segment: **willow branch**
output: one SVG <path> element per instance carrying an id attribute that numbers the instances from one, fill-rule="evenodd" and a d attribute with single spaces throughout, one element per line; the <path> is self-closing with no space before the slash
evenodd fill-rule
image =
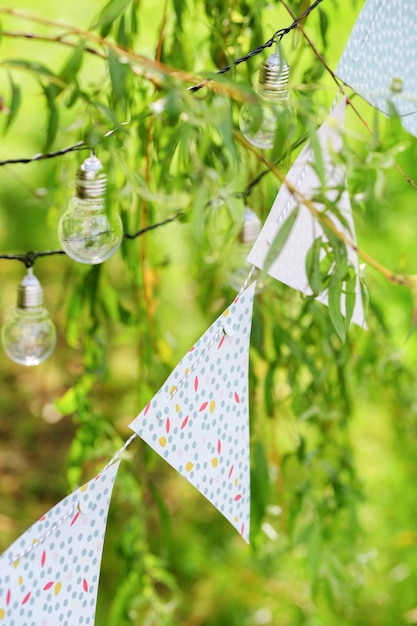
<path id="1" fill-rule="evenodd" d="M 125 58 L 134 64 L 138 65 L 142 69 L 131 67 L 135 73 L 140 73 L 141 76 L 157 85 L 161 86 L 163 82 L 161 75 L 180 80 L 186 83 L 196 83 L 199 79 L 193 74 L 186 71 L 177 69 L 155 60 L 134 52 L 127 48 L 119 45 L 91 31 L 61 23 L 41 16 L 28 13 L 17 9 L 0 7 L 0 15 L 5 14 L 23 20 L 44 25 L 64 31 L 65 35 L 61 35 L 57 37 L 57 43 L 61 43 L 63 36 L 73 35 L 92 42 L 108 50 L 112 50 L 117 55 Z M 211 90 L 241 98 L 242 96 L 239 90 L 232 86 L 221 83 L 214 83 L 210 86 Z"/>
<path id="2" fill-rule="evenodd" d="M 38 34 L 25 32 L 5 30 L 1 32 L 1 36 L 17 39 L 23 39 L 48 43 L 58 44 L 69 47 L 74 48 L 78 47 L 78 42 L 66 40 L 67 34 L 52 36 Z M 107 56 L 103 52 L 91 47 L 87 46 L 83 50 L 92 55 L 97 56 L 103 59 L 107 59 Z"/>
<path id="3" fill-rule="evenodd" d="M 303 195 L 293 184 L 288 181 L 283 173 L 263 154 L 243 138 L 239 133 L 234 133 L 235 139 L 247 150 L 253 153 L 259 161 L 263 163 L 271 172 L 277 178 L 284 184 L 292 195 L 302 204 L 306 207 L 317 220 L 325 225 L 347 246 L 353 250 L 367 263 L 379 272 L 389 281 L 394 284 L 404 286 L 410 289 L 415 289 L 416 278 L 412 276 L 405 276 L 396 274 L 381 264 L 367 253 L 358 247 L 356 243 L 342 232 L 327 215 L 317 208 L 312 200 Z"/>
<path id="4" fill-rule="evenodd" d="M 336 84 L 338 88 L 346 97 L 347 103 L 352 109 L 360 121 L 364 126 L 371 136 L 375 138 L 374 134 L 369 125 L 349 98 L 346 93 L 344 84 L 337 77 L 326 61 L 322 54 L 318 50 L 311 39 L 305 31 L 301 24 L 298 24 L 297 27 L 300 31 L 315 55 L 320 62 L 325 68 Z M 405 173 L 405 172 L 398 163 L 394 159 L 394 166 L 407 183 L 411 185 L 415 189 L 417 189 L 417 185 L 413 179 Z M 291 17 L 294 17 L 294 13 L 285 0 L 281 0 L 281 2 Z M 381 145 L 380 140 L 377 144 Z"/>

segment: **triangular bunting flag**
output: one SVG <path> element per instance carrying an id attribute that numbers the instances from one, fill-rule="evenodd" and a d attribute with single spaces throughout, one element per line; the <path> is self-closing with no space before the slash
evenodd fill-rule
<path id="1" fill-rule="evenodd" d="M 264 269 L 274 278 L 308 295 L 312 294 L 306 270 L 306 256 L 316 238 L 321 236 L 326 240 L 319 222 L 307 207 L 301 204 L 297 195 L 290 192 L 287 186 L 283 183 L 261 232 L 248 256 L 248 261 L 260 269 Z M 346 102 L 344 97 L 317 132 L 317 139 L 320 144 L 327 188 L 327 196 L 330 201 L 335 201 L 341 187 L 345 186 L 345 172 L 343 166 L 334 163 L 331 155 L 342 150 L 342 139 L 339 132 L 343 125 L 345 106 Z M 314 167 L 314 152 L 311 145 L 307 144 L 294 163 L 286 178 L 289 184 L 305 198 L 310 200 L 320 188 L 320 182 Z M 269 252 L 278 232 L 290 214 L 299 205 L 299 212 L 291 231 L 278 257 L 272 260 L 268 268 L 265 266 Z M 349 226 L 350 233 L 334 215 L 328 215 L 338 229 L 350 240 L 356 242 L 349 196 L 345 189 L 337 201 L 337 207 Z M 356 297 L 352 321 L 361 326 L 365 325 L 360 282 L 357 278 L 355 291 Z M 358 261 L 356 252 L 348 246 L 348 257 L 358 273 Z M 318 299 L 327 305 L 327 293 L 322 293 Z M 342 312 L 345 312 L 343 297 L 342 299 Z M 315 204 L 317 209 L 323 209 L 320 205 Z"/>
<path id="2" fill-rule="evenodd" d="M 249 345 L 255 284 L 253 282 L 213 324 L 191 348 L 147 406 L 129 426 L 206 497 L 233 525 L 245 540 L 249 542 L 250 504 L 249 431 L 248 406 L 248 375 Z"/>
<path id="3" fill-rule="evenodd" d="M 414 0 L 367 0 L 356 22 L 335 73 L 340 78 L 373 106 L 388 114 L 390 101 L 394 106 L 397 112 L 401 117 L 403 125 L 412 135 L 417 136 L 417 4 Z"/>
<path id="4" fill-rule="evenodd" d="M 95 613 L 102 551 L 109 505 L 113 485 L 118 468 L 118 462 L 63 500 L 41 518 L 0 556 L 0 626 L 72 626 L 80 624 L 93 626 Z"/>

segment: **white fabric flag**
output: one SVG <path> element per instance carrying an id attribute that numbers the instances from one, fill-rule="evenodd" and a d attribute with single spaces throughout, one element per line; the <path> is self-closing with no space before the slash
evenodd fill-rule
<path id="1" fill-rule="evenodd" d="M 233 303 L 207 330 L 183 358 L 154 397 L 129 426 L 206 497 L 233 525 L 245 540 L 249 542 L 250 510 L 250 460 L 249 447 L 248 376 L 249 347 L 255 282 L 233 301 Z"/>
<path id="2" fill-rule="evenodd" d="M 400 116 L 404 127 L 413 135 L 417 135 L 417 2 L 413 0 L 367 0 L 355 24 L 335 73 L 340 78 L 373 106 L 388 114 L 390 101 L 394 106 Z"/>
<path id="3" fill-rule="evenodd" d="M 269 275 L 287 285 L 308 295 L 312 294 L 308 279 L 306 267 L 306 256 L 316 238 L 320 236 L 327 240 L 318 221 L 308 208 L 302 204 L 296 194 L 291 193 L 283 182 L 260 234 L 246 259 L 260 269 L 265 269 Z M 342 165 L 334 163 L 332 154 L 342 151 L 342 141 L 340 132 L 343 127 L 346 101 L 344 97 L 338 104 L 317 132 L 317 137 L 321 150 L 327 190 L 326 194 L 329 201 L 335 201 L 339 193 L 338 189 L 345 184 L 345 172 Z M 320 188 L 319 178 L 314 168 L 314 152 L 309 142 L 304 148 L 289 171 L 286 179 L 304 198 L 311 200 Z M 351 241 L 356 242 L 349 195 L 346 188 L 337 201 L 337 207 L 349 226 L 350 233 L 334 215 L 328 215 L 336 227 Z M 280 253 L 271 263 L 268 268 L 265 266 L 268 254 L 277 234 L 287 218 L 298 205 L 299 211 L 291 231 Z M 361 326 L 365 325 L 362 297 L 359 278 L 357 278 L 355 290 L 356 298 L 352 321 Z M 358 261 L 356 252 L 348 246 L 347 250 L 348 258 L 358 274 Z M 316 299 L 327 305 L 327 293 L 325 292 Z M 341 301 L 343 314 L 345 311 L 344 295 Z M 319 211 L 323 208 L 315 202 L 315 206 Z"/>
<path id="4" fill-rule="evenodd" d="M 78 625 L 93 626 L 95 613 L 103 544 L 111 494 L 119 463 L 115 464 L 63 500 L 42 517 L 0 556 L 0 626 L 73 626 Z"/>

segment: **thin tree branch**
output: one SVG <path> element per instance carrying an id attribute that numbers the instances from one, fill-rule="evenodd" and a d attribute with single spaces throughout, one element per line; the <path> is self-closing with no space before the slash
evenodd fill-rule
<path id="1" fill-rule="evenodd" d="M 346 94 L 344 83 L 339 80 L 322 55 L 318 50 L 311 39 L 307 34 L 301 24 L 297 24 L 297 28 L 300 30 L 308 44 L 317 58 L 322 64 L 330 75 L 338 87 L 338 89 L 347 97 L 347 103 L 352 109 L 358 118 L 367 130 L 371 136 L 375 137 L 373 132 L 366 121 Z M 398 163 L 394 159 L 394 166 L 407 183 L 411 185 L 415 189 L 417 189 L 417 185 L 411 177 L 407 175 Z M 294 13 L 285 0 L 281 0 L 281 2 L 291 17 L 294 17 Z M 382 143 L 378 141 L 379 144 Z"/>
<path id="2" fill-rule="evenodd" d="M 111 50 L 118 55 L 126 58 L 131 62 L 138 65 L 143 69 L 140 75 L 158 85 L 162 85 L 161 75 L 179 79 L 187 83 L 193 83 L 197 82 L 196 76 L 189 72 L 168 66 L 156 60 L 153 60 L 143 55 L 136 53 L 125 47 L 117 44 L 91 31 L 68 25 L 37 15 L 32 14 L 16 9 L 4 7 L 0 7 L 0 14 L 5 14 L 16 18 L 62 30 L 68 35 L 75 35 L 88 41 L 92 41 L 105 49 Z M 239 90 L 230 86 L 222 84 L 215 84 L 210 88 L 223 93 L 230 93 L 240 94 Z M 61 43 L 58 39 L 57 43 Z"/>
<path id="3" fill-rule="evenodd" d="M 341 231 L 337 227 L 329 217 L 315 206 L 313 201 L 303 195 L 293 184 L 288 181 L 283 173 L 268 159 L 264 155 L 241 136 L 240 133 L 235 132 L 234 135 L 236 140 L 247 150 L 253 153 L 258 160 L 265 164 L 274 176 L 279 179 L 298 200 L 302 204 L 322 223 L 326 225 L 335 235 L 354 251 L 367 263 L 383 275 L 388 280 L 394 284 L 404 286 L 412 290 L 415 288 L 417 277 L 400 275 L 396 274 L 381 264 L 363 250 L 359 248 L 355 242 L 348 237 Z"/>
<path id="4" fill-rule="evenodd" d="M 8 37 L 17 39 L 20 38 L 48 43 L 60 44 L 69 47 L 75 48 L 78 46 L 78 42 L 72 42 L 65 39 L 68 35 L 67 33 L 62 35 L 54 36 L 43 35 L 32 33 L 5 30 L 1 32 L 2 37 Z M 108 59 L 105 54 L 94 48 L 87 46 L 83 49 L 89 54 L 100 57 L 102 59 Z"/>
<path id="5" fill-rule="evenodd" d="M 221 69 L 216 71 L 215 74 L 224 74 L 234 67 L 249 60 L 253 57 L 256 56 L 266 49 L 281 41 L 283 37 L 289 33 L 298 26 L 301 22 L 307 18 L 310 14 L 323 0 L 315 0 L 315 2 L 306 9 L 302 15 L 297 18 L 293 15 L 293 22 L 287 27 L 277 30 L 274 34 L 268 41 L 247 53 L 246 55 L 235 60 L 230 64 Z M 211 79 L 205 79 L 198 84 L 189 88 L 190 91 L 195 92 L 206 86 L 209 83 Z"/>

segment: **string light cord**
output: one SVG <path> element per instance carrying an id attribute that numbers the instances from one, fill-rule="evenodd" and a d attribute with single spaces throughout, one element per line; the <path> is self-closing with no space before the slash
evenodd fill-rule
<path id="1" fill-rule="evenodd" d="M 315 0 L 311 6 L 306 9 L 301 16 L 295 19 L 289 26 L 278 30 L 263 44 L 252 50 L 245 55 L 235 60 L 228 65 L 215 72 L 215 74 L 220 75 L 226 73 L 240 64 L 246 62 L 266 49 L 271 47 L 275 44 L 279 44 L 285 35 L 286 35 L 296 28 L 303 20 L 307 18 L 310 14 L 323 0 Z M 211 80 L 207 78 L 196 85 L 189 87 L 188 90 L 194 93 L 206 86 Z"/>
<path id="2" fill-rule="evenodd" d="M 301 23 L 323 0 L 317 0 L 297 19 L 285 0 L 280 0 L 294 21 L 288 27 L 279 29 L 265 44 L 256 48 L 250 53 L 218 71 L 219 75 L 226 72 L 234 66 L 248 60 L 266 48 L 282 40 L 283 37 L 294 29 L 298 27 L 319 60 L 330 73 L 339 88 L 344 92 L 344 88 L 306 33 Z M 0 161 L 0 165 L 5 165 L 9 163 L 26 163 L 44 158 L 52 158 L 73 151 L 91 148 L 81 142 L 79 142 L 73 146 L 55 152 L 36 155 L 28 159 L 17 159 Z M 121 48 L 101 37 L 80 29 L 74 29 L 70 32 L 76 35 L 85 37 L 103 45 L 117 53 L 122 53 Z M 13 9 L 0 8 L 0 13 L 5 13 L 44 24 L 48 26 L 63 26 L 48 19 L 28 15 L 20 11 Z M 148 59 L 126 50 L 122 50 L 124 54 L 150 71 L 156 68 L 156 64 Z M 25 263 L 38 256 L 63 253 L 63 251 L 50 251 L 46 253 L 31 253 L 32 256 L 24 255 L 0 255 L 0 258 L 20 260 Z M 274 174 L 275 164 L 264 162 L 268 169 L 259 175 L 242 194 L 242 197 L 246 197 L 257 183 L 269 172 Z M 392 282 L 409 286 L 409 281 L 405 278 L 394 275 L 385 268 L 382 268 L 382 273 Z M 158 68 L 169 74 L 178 76 L 184 80 L 190 80 L 190 74 L 166 67 L 162 68 L 159 64 Z M 417 188 L 417 185 L 395 162 L 395 166 L 399 172 L 412 187 Z M 349 99 L 346 100 L 372 135 L 372 131 Z M 207 79 L 190 90 L 196 91 L 208 83 L 211 79 Z M 258 161 L 263 161 L 261 155 L 257 153 Z M 377 262 L 373 262 L 374 267 L 380 266 Z"/>
<path id="3" fill-rule="evenodd" d="M 2 166 L 16 164 L 26 164 L 38 161 L 59 157 L 72 152 L 88 150 L 89 151 L 94 151 L 93 147 L 90 144 L 80 141 L 75 144 L 58 150 L 46 153 L 38 153 L 31 157 L 0 160 L 0 167 Z M 103 138 L 106 138 L 118 132 L 121 128 L 113 128 L 104 134 Z M 120 122 L 120 127 L 128 126 L 130 121 Z"/>
<path id="4" fill-rule="evenodd" d="M 32 268 L 36 260 L 36 259 L 46 257 L 58 255 L 66 255 L 66 251 L 59 249 L 55 250 L 43 251 L 31 251 L 24 254 L 20 253 L 14 254 L 0 254 L 0 260 L 14 260 L 22 262 L 27 269 Z M 178 219 L 182 213 L 180 212 L 162 221 L 145 227 L 134 233 L 124 233 L 122 238 L 129 240 L 135 239 L 150 231 L 154 230 L 174 221 Z"/>
<path id="5" fill-rule="evenodd" d="M 49 159 L 62 156 L 68 153 L 83 150 L 91 150 L 91 146 L 86 144 L 82 141 L 80 141 L 75 144 L 66 148 L 61 149 L 53 152 L 45 153 L 39 153 L 31 157 L 23 158 L 9 159 L 0 161 L 0 166 L 3 166 L 11 164 L 25 164 L 37 161 Z"/>
<path id="6" fill-rule="evenodd" d="M 323 66 L 329 74 L 337 86 L 340 92 L 346 96 L 347 100 L 347 105 L 350 106 L 359 120 L 371 136 L 375 137 L 374 133 L 367 122 L 353 103 L 351 98 L 347 97 L 345 86 L 337 77 L 334 71 L 331 69 L 323 55 L 319 51 L 302 26 L 300 24 L 299 29 L 307 43 L 310 47 L 318 60 Z M 398 163 L 394 159 L 394 166 L 408 184 L 415 189 L 417 189 L 417 183 L 409 176 L 406 173 Z M 281 0 L 281 2 L 291 17 L 295 17 L 291 8 L 285 0 Z"/>
<path id="7" fill-rule="evenodd" d="M 278 30 L 263 44 L 254 49 L 242 57 L 235 60 L 230 64 L 214 72 L 219 75 L 226 73 L 239 64 L 246 62 L 266 49 L 280 42 L 282 38 L 297 27 L 302 21 L 306 19 L 309 15 L 323 0 L 316 0 L 313 4 L 297 18 L 287 27 Z M 82 150 L 90 150 L 91 146 L 81 141 L 75 144 L 66 148 L 46 153 L 40 153 L 30 157 L 23 158 L 5 159 L 0 161 L 0 167 L 11 164 L 26 164 L 37 161 L 59 157 L 71 152 Z M 205 79 L 196 85 L 189 87 L 188 90 L 194 93 L 198 91 L 211 82 L 211 79 Z M 27 39 L 33 39 L 38 37 L 28 33 L 21 34 L 16 32 L 16 36 L 22 36 Z M 61 38 L 48 39 L 57 43 L 64 43 Z M 112 130 L 104 136 L 112 135 L 116 130 Z M 96 50 L 88 49 L 88 52 L 96 54 Z M 8 33 L 11 37 L 14 33 Z"/>
<path id="8" fill-rule="evenodd" d="M 71 28 L 67 26 L 42 17 L 31 15 L 15 9 L 0 7 L 0 13 L 11 15 L 18 18 L 44 24 L 45 26 L 64 28 L 66 34 L 55 37 L 43 37 L 30 33 L 20 33 L 4 32 L 9 36 L 22 36 L 27 39 L 39 39 L 67 45 L 75 45 L 63 39 L 69 34 L 91 40 L 112 50 L 116 53 L 126 55 L 133 61 L 141 65 L 150 71 L 157 70 L 164 71 L 168 74 L 180 76 L 183 80 L 192 81 L 190 74 L 153 62 L 142 55 L 138 55 L 98 36 L 91 32 L 76 28 Z M 247 61 L 275 43 L 279 43 L 285 35 L 298 27 L 316 56 L 330 74 L 338 86 L 344 93 L 344 88 L 304 30 L 301 22 L 306 19 L 309 15 L 323 0 L 317 0 L 297 18 L 285 0 L 280 0 L 293 21 L 288 27 L 277 30 L 269 40 L 246 55 L 234 61 L 229 65 L 217 71 L 216 74 L 222 74 L 227 72 L 233 67 Z M 11 164 L 25 163 L 57 157 L 78 150 L 91 149 L 81 141 L 73 146 L 49 153 L 39 154 L 29 158 L 9 159 L 0 161 L 0 166 Z M 413 187 L 417 189 L 417 185 L 411 177 L 406 174 L 396 161 L 395 166 L 403 178 Z M 349 99 L 347 101 L 371 135 L 373 134 L 367 123 Z M 212 79 L 206 79 L 197 85 L 189 88 L 193 93 L 197 91 L 208 84 Z M 105 59 L 106 55 L 87 46 L 84 51 L 100 56 Z M 134 65 L 131 70 L 136 70 Z"/>

